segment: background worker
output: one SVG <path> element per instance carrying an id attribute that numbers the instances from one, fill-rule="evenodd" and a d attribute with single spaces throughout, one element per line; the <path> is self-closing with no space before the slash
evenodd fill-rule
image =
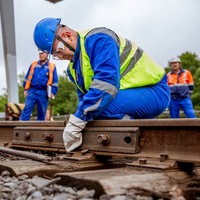
<path id="1" fill-rule="evenodd" d="M 96 119 L 133 119 L 154 118 L 163 112 L 168 106 L 170 98 L 169 89 L 167 85 L 167 77 L 163 68 L 157 64 L 139 47 L 133 42 L 118 35 L 113 31 L 105 27 L 95 28 L 90 30 L 78 32 L 64 25 L 59 24 L 61 19 L 57 18 L 45 18 L 36 25 L 34 32 L 34 40 L 36 45 L 41 49 L 47 51 L 60 59 L 69 60 L 70 62 L 67 70 L 70 78 L 77 86 L 79 101 L 75 114 L 70 116 L 69 120 L 63 133 L 63 138 L 66 151 L 69 152 L 82 145 L 82 132 L 88 121 Z"/>
<path id="2" fill-rule="evenodd" d="M 55 64 L 49 62 L 48 57 L 48 53 L 39 50 L 39 61 L 35 61 L 31 64 L 27 73 L 25 77 L 25 80 L 23 84 L 24 90 L 24 94 L 26 98 L 25 102 L 25 106 L 21 114 L 20 119 L 22 121 L 30 120 L 30 117 L 35 105 L 37 105 L 37 120 L 45 120 L 46 112 L 48 104 L 48 98 L 52 99 L 57 92 L 58 88 L 58 79 L 57 72 Z M 49 97 L 48 94 L 48 88 L 52 91 L 49 91 Z"/>
<path id="3" fill-rule="evenodd" d="M 170 61 L 171 71 L 167 74 L 168 78 L 168 84 L 170 88 L 171 98 L 169 107 L 170 115 L 171 118 L 179 118 L 180 116 L 179 112 L 180 108 L 184 111 L 185 116 L 188 118 L 196 118 L 193 107 L 192 102 L 190 97 L 193 91 L 194 86 L 193 79 L 192 75 L 190 71 L 185 69 L 182 69 L 181 65 L 181 61 L 179 57 L 172 57 Z"/>

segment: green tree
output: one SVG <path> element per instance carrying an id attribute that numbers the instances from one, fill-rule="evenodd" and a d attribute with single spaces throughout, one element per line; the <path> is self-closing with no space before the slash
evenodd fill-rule
<path id="1" fill-rule="evenodd" d="M 52 104 L 53 106 L 53 110 L 52 114 L 55 115 L 65 115 L 70 114 L 75 112 L 77 106 L 78 100 L 76 89 L 75 85 L 69 80 L 67 75 L 66 72 L 62 72 L 64 73 L 63 75 L 59 75 L 58 91 L 54 99 L 49 100 L 49 105 Z"/>
<path id="2" fill-rule="evenodd" d="M 181 60 L 181 64 L 183 69 L 187 69 L 191 71 L 189 72 L 191 72 L 193 76 L 195 75 L 196 71 L 200 66 L 200 61 L 198 57 L 195 53 L 188 52 L 184 52 L 186 53 L 183 53 L 179 56 Z"/>
<path id="3" fill-rule="evenodd" d="M 19 99 L 19 103 L 24 103 L 25 101 L 24 92 L 23 83 L 25 75 L 24 71 L 23 73 L 18 75 L 18 87 Z"/>
<path id="4" fill-rule="evenodd" d="M 192 73 L 194 81 L 194 89 L 193 93 L 191 97 L 193 103 L 194 109 L 200 109 L 200 92 L 199 94 L 200 88 L 200 60 L 196 54 L 194 53 L 189 52 L 185 52 L 180 55 L 180 57 L 182 64 L 182 68 L 184 69 L 188 69 Z"/>
<path id="5" fill-rule="evenodd" d="M 2 90 L 5 90 L 5 93 L 4 94 L 0 96 L 0 112 L 4 112 L 5 110 L 5 105 L 7 102 L 7 93 L 5 88 Z"/>
<path id="6" fill-rule="evenodd" d="M 199 67 L 196 71 L 193 77 L 194 79 L 194 90 L 192 96 L 192 100 L 194 107 L 196 110 L 200 110 L 200 65 Z"/>

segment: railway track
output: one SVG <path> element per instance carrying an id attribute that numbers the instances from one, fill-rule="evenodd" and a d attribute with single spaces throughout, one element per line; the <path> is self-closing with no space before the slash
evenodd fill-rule
<path id="1" fill-rule="evenodd" d="M 80 148 L 71 153 L 66 153 L 63 145 L 62 136 L 66 121 L 40 122 L 35 121 L 23 122 L 0 121 L 0 154 L 14 155 L 25 159 L 15 160 L 6 159 L 1 161 L 0 168 L 0 173 L 6 170 L 12 175 L 18 177 L 24 174 L 28 174 L 32 178 L 34 175 L 60 178 L 58 183 L 64 185 L 72 185 L 78 187 L 82 186 L 91 189 L 95 189 L 97 199 L 101 194 L 114 195 L 120 195 L 136 188 L 144 193 L 147 191 L 164 198 L 164 193 L 171 191 L 172 188 L 178 185 L 184 190 L 189 181 L 194 182 L 194 177 L 197 185 L 193 191 L 187 189 L 195 198 L 199 196 L 200 178 L 200 148 L 199 144 L 200 138 L 200 119 L 154 119 L 150 120 L 127 120 L 123 121 L 115 120 L 89 122 L 83 132 L 83 143 Z M 169 194 L 166 198 L 170 199 Z"/>

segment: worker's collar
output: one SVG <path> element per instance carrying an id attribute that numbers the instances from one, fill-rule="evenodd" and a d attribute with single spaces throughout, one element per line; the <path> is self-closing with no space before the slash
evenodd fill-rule
<path id="1" fill-rule="evenodd" d="M 48 60 L 44 63 L 42 63 L 39 59 L 38 64 L 41 66 L 48 65 Z"/>
<path id="2" fill-rule="evenodd" d="M 171 70 L 171 74 L 180 74 L 184 72 L 185 70 L 181 68 L 179 73 L 174 72 L 176 71 Z"/>

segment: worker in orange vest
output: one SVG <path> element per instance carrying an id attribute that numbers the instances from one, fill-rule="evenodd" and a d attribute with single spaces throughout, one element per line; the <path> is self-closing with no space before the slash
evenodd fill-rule
<path id="1" fill-rule="evenodd" d="M 25 80 L 23 84 L 24 90 L 24 96 L 26 97 L 25 106 L 21 114 L 20 119 L 21 121 L 25 121 L 30 120 L 30 117 L 35 105 L 37 105 L 37 120 L 45 120 L 46 112 L 48 104 L 48 98 L 53 99 L 58 89 L 58 77 L 56 68 L 55 64 L 49 62 L 48 57 L 48 53 L 39 50 L 39 61 L 34 61 L 29 68 L 29 69 L 25 77 Z"/>
<path id="2" fill-rule="evenodd" d="M 172 118 L 179 118 L 180 116 L 179 112 L 180 108 L 184 111 L 185 116 L 188 118 L 196 118 L 194 111 L 192 102 L 190 97 L 193 91 L 194 84 L 192 75 L 190 71 L 185 69 L 182 69 L 181 65 L 181 61 L 179 57 L 172 57 L 170 61 L 171 71 L 167 74 L 168 78 L 168 85 L 170 88 L 171 99 L 169 104 L 170 116 Z"/>

